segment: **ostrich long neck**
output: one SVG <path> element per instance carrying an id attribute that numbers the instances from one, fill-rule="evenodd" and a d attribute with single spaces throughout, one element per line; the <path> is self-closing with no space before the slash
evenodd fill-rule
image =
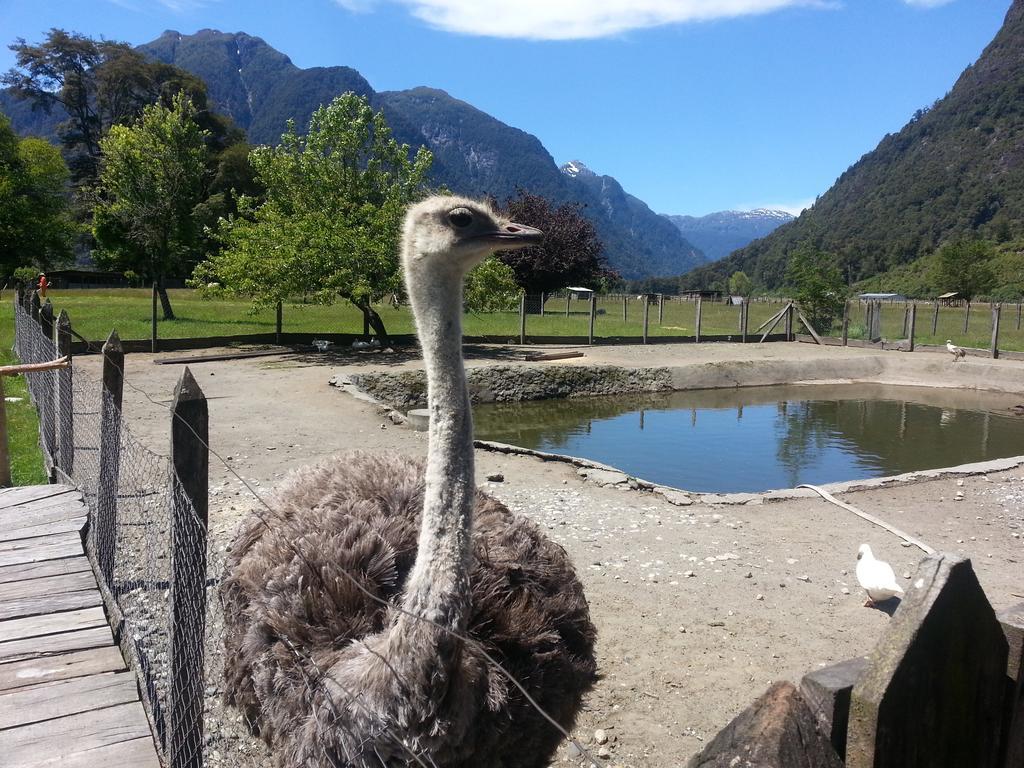
<path id="1" fill-rule="evenodd" d="M 405 591 L 404 608 L 413 615 L 423 617 L 445 628 L 461 631 L 466 625 L 469 603 L 468 565 L 471 519 L 475 490 L 471 412 L 461 348 L 462 275 L 431 273 L 430 279 L 411 281 L 409 289 L 419 334 L 427 377 L 429 411 L 428 454 L 423 511 L 416 560 Z M 450 660 L 458 641 L 449 633 L 405 615 L 400 615 L 395 631 L 434 645 L 440 656 L 432 659 L 436 671 L 438 661 Z"/>

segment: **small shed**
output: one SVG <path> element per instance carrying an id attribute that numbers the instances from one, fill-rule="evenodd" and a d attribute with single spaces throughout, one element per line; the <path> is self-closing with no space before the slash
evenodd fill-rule
<path id="1" fill-rule="evenodd" d="M 940 305 L 947 306 L 960 306 L 963 302 L 963 296 L 958 292 L 952 291 L 954 292 L 948 292 L 938 296 L 937 301 Z"/>
<path id="2" fill-rule="evenodd" d="M 594 293 L 593 289 L 582 287 L 567 287 L 566 289 L 570 294 L 570 295 L 573 300 L 589 300 Z"/>

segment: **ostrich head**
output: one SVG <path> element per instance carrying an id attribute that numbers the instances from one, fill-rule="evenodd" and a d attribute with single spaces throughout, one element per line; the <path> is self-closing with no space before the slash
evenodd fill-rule
<path id="1" fill-rule="evenodd" d="M 539 229 L 511 222 L 499 215 L 487 204 L 461 197 L 434 196 L 411 207 L 406 216 L 403 237 L 403 265 L 407 275 L 412 276 L 425 271 L 463 276 L 474 266 L 495 250 L 505 250 L 538 244 L 544 235 Z"/>

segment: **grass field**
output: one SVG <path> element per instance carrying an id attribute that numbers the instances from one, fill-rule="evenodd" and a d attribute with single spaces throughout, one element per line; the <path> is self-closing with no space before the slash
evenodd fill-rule
<path id="1" fill-rule="evenodd" d="M 41 450 L 38 443 L 39 433 L 37 413 L 29 399 L 24 376 L 3 377 L 4 398 L 20 398 L 16 401 L 4 403 L 6 412 L 12 479 L 14 485 L 46 484 L 47 479 L 44 469 Z M 13 307 L 7 292 L 0 304 L 0 365 L 9 365 L 17 363 L 12 351 L 14 336 Z"/>

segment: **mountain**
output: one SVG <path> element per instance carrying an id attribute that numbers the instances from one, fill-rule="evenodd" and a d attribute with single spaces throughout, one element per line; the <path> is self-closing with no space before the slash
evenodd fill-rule
<path id="1" fill-rule="evenodd" d="M 583 178 L 562 172 L 537 137 L 510 126 L 443 91 L 424 87 L 392 92 L 376 92 L 357 70 L 342 66 L 301 69 L 257 36 L 205 29 L 189 36 L 170 30 L 138 49 L 154 58 L 192 72 L 206 82 L 213 108 L 231 117 L 253 143 L 277 143 L 290 117 L 302 128 L 315 110 L 347 90 L 368 97 L 375 108 L 383 110 L 397 140 L 415 147 L 423 144 L 435 154 L 430 181 L 459 193 L 473 196 L 494 195 L 500 202 L 522 189 L 545 196 L 557 204 L 578 203 L 604 242 L 609 265 L 626 278 L 679 274 L 705 261 L 702 254 L 673 227 L 636 198 L 626 194 L 614 179 L 594 176 Z M 54 125 L 63 118 L 35 113 L 0 90 L 0 110 L 9 115 L 17 132 L 54 136 Z"/>
<path id="2" fill-rule="evenodd" d="M 843 173 L 830 189 L 794 221 L 716 263 L 697 269 L 683 277 L 684 286 L 691 288 L 720 283 L 736 270 L 743 270 L 756 281 L 770 288 L 783 283 L 787 254 L 805 242 L 837 255 L 843 272 L 854 280 L 870 277 L 929 254 L 945 241 L 967 235 L 1002 241 L 1024 236 L 1024 0 L 1014 0 L 999 32 L 974 64 L 964 71 L 948 94 L 928 109 L 919 110 L 898 133 L 885 136 L 876 147 Z"/>
<path id="3" fill-rule="evenodd" d="M 718 260 L 753 241 L 769 234 L 781 225 L 793 220 L 794 216 L 785 211 L 770 209 L 756 209 L 749 211 L 724 211 L 712 213 L 701 217 L 661 214 L 678 228 L 683 237 L 700 249 L 709 261 Z"/>
<path id="4" fill-rule="evenodd" d="M 644 259 L 629 269 L 617 267 L 625 278 L 678 275 L 693 265 L 707 261 L 706 256 L 686 238 L 681 236 L 672 224 L 656 214 L 641 200 L 625 192 L 621 185 L 612 177 L 595 173 L 580 161 L 576 160 L 561 165 L 561 172 L 581 197 L 585 194 L 597 208 L 595 215 L 617 225 L 616 230 L 604 234 L 606 248 L 611 252 L 628 252 L 629 248 L 640 248 Z M 653 264 L 659 265 L 659 269 L 650 269 Z"/>

